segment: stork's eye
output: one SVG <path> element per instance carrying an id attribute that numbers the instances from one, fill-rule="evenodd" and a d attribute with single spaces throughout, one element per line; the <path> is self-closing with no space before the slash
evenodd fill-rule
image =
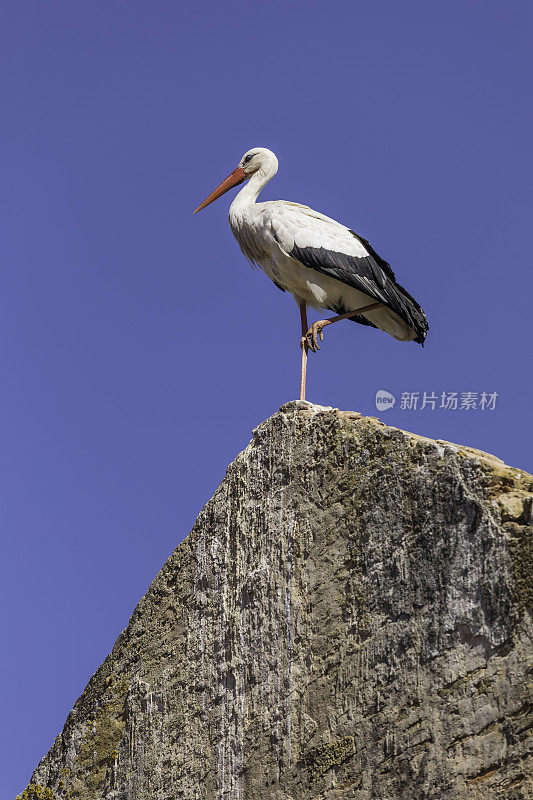
<path id="1" fill-rule="evenodd" d="M 251 155 L 247 155 L 244 159 L 244 163 L 248 163 L 253 157 L 256 154 L 249 154 Z"/>

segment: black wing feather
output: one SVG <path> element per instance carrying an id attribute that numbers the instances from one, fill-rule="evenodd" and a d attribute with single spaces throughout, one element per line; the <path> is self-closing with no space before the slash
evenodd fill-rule
<path id="1" fill-rule="evenodd" d="M 305 247 L 301 248 L 295 245 L 290 255 L 306 266 L 336 279 L 352 287 L 381 302 L 395 313 L 415 331 L 416 335 L 415 341 L 423 344 L 428 330 L 427 319 L 420 305 L 396 280 L 393 270 L 387 262 L 377 254 L 368 241 L 354 232 L 350 231 L 354 237 L 358 239 L 368 252 L 367 257 L 357 257 L 323 248 Z M 353 319 L 364 324 L 371 324 L 363 317 Z"/>

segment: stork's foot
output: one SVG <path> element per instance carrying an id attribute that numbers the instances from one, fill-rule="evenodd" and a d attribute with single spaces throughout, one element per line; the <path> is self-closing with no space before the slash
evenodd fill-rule
<path id="1" fill-rule="evenodd" d="M 302 337 L 300 345 L 303 349 L 304 346 L 316 353 L 320 348 L 318 344 L 318 339 L 320 336 L 320 341 L 323 342 L 323 327 L 328 324 L 328 320 L 319 320 L 313 324 L 304 336 Z"/>

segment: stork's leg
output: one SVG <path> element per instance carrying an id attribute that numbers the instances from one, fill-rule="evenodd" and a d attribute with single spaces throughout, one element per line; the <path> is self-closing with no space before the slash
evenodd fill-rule
<path id="1" fill-rule="evenodd" d="M 300 400 L 305 400 L 306 379 L 307 359 L 307 355 L 309 347 L 309 343 L 307 338 L 308 326 L 306 308 L 306 303 L 302 302 L 299 307 L 300 309 L 302 336 L 300 344 L 302 350 L 301 365 Z"/>
<path id="2" fill-rule="evenodd" d="M 334 317 L 326 320 L 320 320 L 314 323 L 306 332 L 303 336 L 302 341 L 306 341 L 310 349 L 314 352 L 320 349 L 318 343 L 318 336 L 323 342 L 323 335 L 322 331 L 324 327 L 338 321 L 352 317 L 368 311 L 374 310 L 384 305 L 380 302 L 376 302 L 368 305 Z M 303 317 L 302 322 L 303 325 Z"/>

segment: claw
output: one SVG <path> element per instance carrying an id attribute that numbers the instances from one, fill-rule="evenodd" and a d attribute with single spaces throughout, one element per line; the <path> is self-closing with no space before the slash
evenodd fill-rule
<path id="1" fill-rule="evenodd" d="M 300 339 L 300 345 L 303 349 L 305 341 L 308 349 L 315 353 L 319 351 L 320 347 L 318 343 L 319 336 L 322 343 L 324 338 L 322 329 L 325 321 L 318 321 L 312 325 L 305 335 Z"/>
<path id="2" fill-rule="evenodd" d="M 320 339 L 323 343 L 323 338 L 322 327 L 320 322 L 315 322 L 311 327 L 308 333 L 311 337 L 313 344 L 313 351 L 315 352 L 321 349 L 320 348 L 318 342 L 318 338 L 320 335 Z"/>

